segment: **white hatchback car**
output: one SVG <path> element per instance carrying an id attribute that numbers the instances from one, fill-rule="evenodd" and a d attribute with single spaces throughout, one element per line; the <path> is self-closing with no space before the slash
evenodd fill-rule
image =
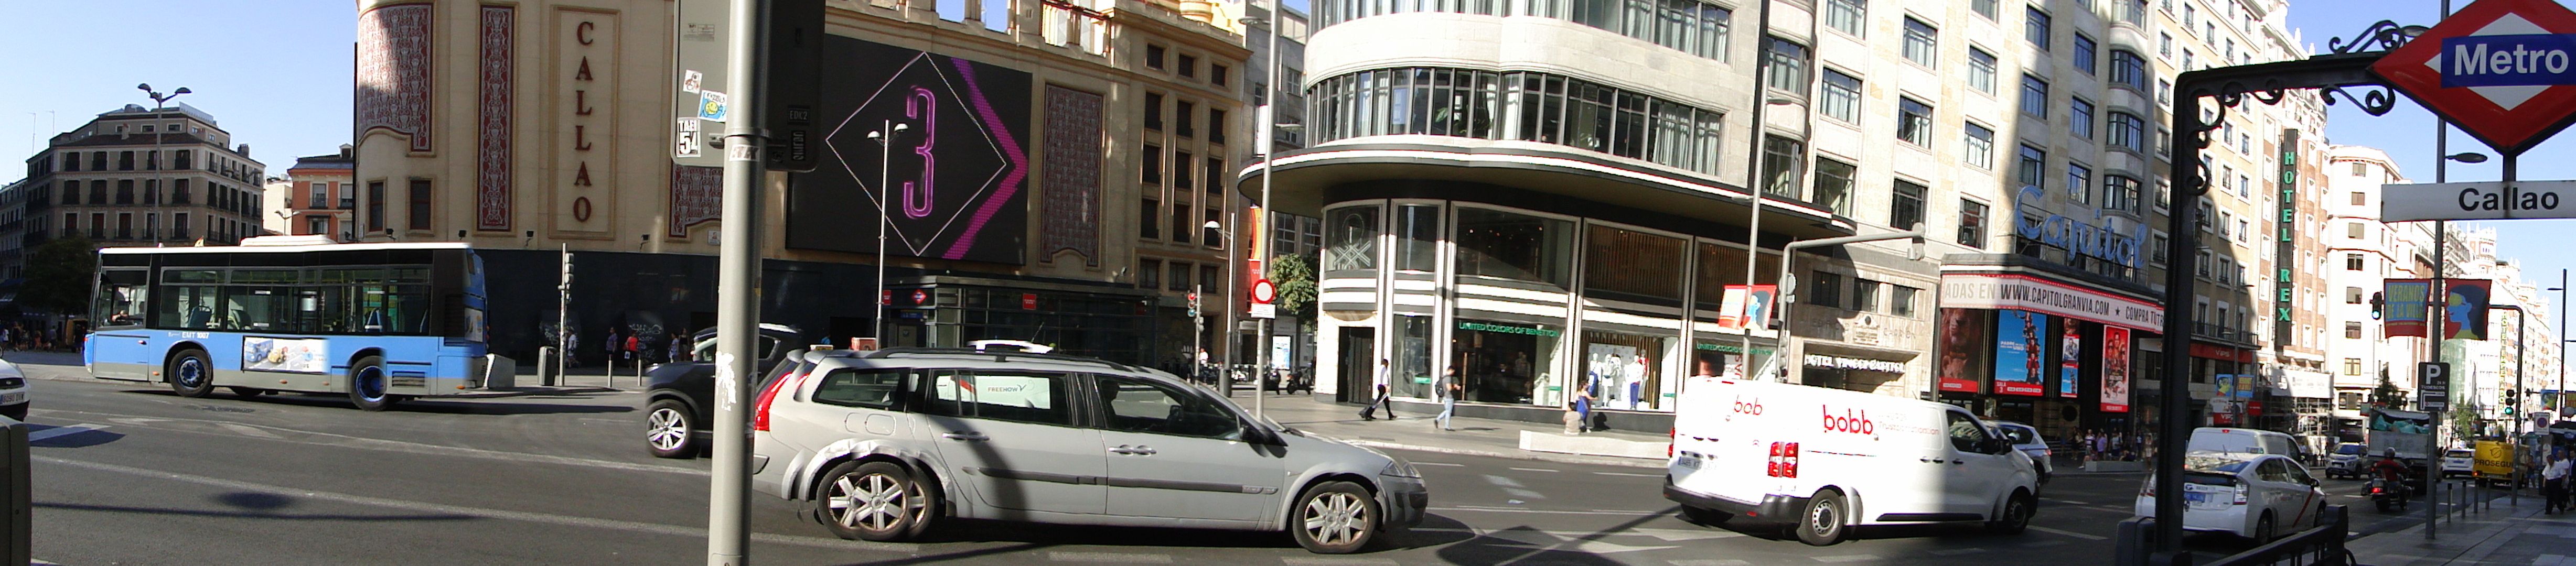
<path id="1" fill-rule="evenodd" d="M 13 363 L 0 359 L 0 415 L 15 420 L 24 421 L 28 414 L 31 405 L 27 380 L 19 368 Z"/>
<path id="2" fill-rule="evenodd" d="M 2185 530 L 2225 532 L 2267 543 L 2285 533 L 2308 529 L 2318 524 L 2327 498 L 2318 481 L 2303 466 L 2288 456 L 2268 454 L 2213 452 L 2190 452 L 2184 460 Z M 2156 505 L 2155 476 L 2149 476 L 2133 508 L 2138 516 L 2153 516 Z"/>

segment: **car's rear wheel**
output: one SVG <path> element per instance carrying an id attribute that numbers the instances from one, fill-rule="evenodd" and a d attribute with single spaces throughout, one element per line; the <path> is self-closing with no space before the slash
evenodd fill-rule
<path id="1" fill-rule="evenodd" d="M 2273 517 L 2267 512 L 2259 518 L 2254 530 L 2252 539 L 2258 544 L 2266 544 L 2272 542 L 2277 536 L 2275 523 Z"/>
<path id="2" fill-rule="evenodd" d="M 1346 554 L 1364 549 L 1374 538 L 1381 520 L 1380 508 L 1375 498 L 1357 484 L 1343 481 L 1323 482 L 1309 488 L 1298 497 L 1290 528 L 1295 540 L 1310 552 L 1321 554 Z"/>
<path id="3" fill-rule="evenodd" d="M 905 540 L 921 535 L 935 515 L 936 509 L 921 482 L 902 466 L 881 462 L 844 462 L 831 469 L 825 476 L 816 502 L 818 514 L 829 529 L 842 538 L 884 542 Z"/>
<path id="4" fill-rule="evenodd" d="M 685 404 L 673 399 L 662 399 L 649 404 L 647 408 L 647 444 L 653 455 L 663 458 L 691 458 L 697 455 L 699 448 L 693 437 L 694 416 Z"/>
<path id="5" fill-rule="evenodd" d="M 1802 542 L 1814 546 L 1828 546 L 1840 542 L 1846 533 L 1848 510 L 1843 494 L 1828 490 L 1807 501 L 1804 509 L 1800 512 L 1797 524 L 1792 529 L 1793 534 Z"/>
<path id="6" fill-rule="evenodd" d="M 2014 535 L 2024 532 L 2035 513 L 2035 497 L 2028 493 L 2017 489 L 2013 495 L 2007 499 L 2001 513 L 1995 520 L 1988 523 L 1989 530 L 1997 534 Z"/>
<path id="7" fill-rule="evenodd" d="M 168 380 L 176 394 L 183 397 L 194 398 L 204 397 L 213 390 L 211 371 L 211 364 L 204 351 L 191 348 L 181 352 L 172 359 L 167 370 Z"/>

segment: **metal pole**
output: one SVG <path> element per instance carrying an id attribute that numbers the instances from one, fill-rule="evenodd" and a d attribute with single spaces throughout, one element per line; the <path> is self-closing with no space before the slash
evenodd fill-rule
<path id="1" fill-rule="evenodd" d="M 2444 282 L 2447 222 L 2437 220 L 2434 225 L 2435 243 L 2433 272 L 2428 288 L 2426 338 L 2428 352 L 2426 360 L 2433 363 L 2441 362 L 2441 334 L 2446 331 L 2446 314 L 2442 306 L 2448 300 Z M 2435 420 L 2428 436 L 2425 463 L 2427 484 L 2438 481 L 2442 423 L 2447 420 L 2441 415 L 2431 415 Z M 2436 183 L 2447 182 L 2447 165 L 2450 160 L 2447 144 L 2449 126 L 2447 118 L 2436 113 L 2436 156 L 2435 173 Z M 2425 538 L 2431 540 L 2437 538 L 2434 509 L 2439 507 L 2439 503 L 2428 506 L 2425 519 Z M 2447 18 L 2453 11 L 2452 0 L 2441 0 L 2437 20 Z M 2420 381 L 2423 372 L 2418 370 L 2418 396 L 2422 398 Z"/>
<path id="2" fill-rule="evenodd" d="M 1204 343 L 1205 318 L 1198 312 L 1200 294 L 1203 286 L 1194 283 L 1190 298 L 1189 313 L 1194 326 L 1193 341 L 1193 350 L 1190 356 L 1190 366 L 1185 379 L 1193 382 L 1197 380 L 1199 373 L 1203 371 L 1206 361 Z"/>
<path id="3" fill-rule="evenodd" d="M 883 315 L 889 298 L 886 293 L 885 268 L 888 227 L 890 223 L 887 204 L 893 194 L 890 187 L 890 151 L 893 135 L 901 130 L 896 129 L 893 120 L 887 119 L 879 130 L 870 133 L 881 145 L 880 172 L 880 183 L 878 187 L 878 198 L 879 226 L 877 248 L 874 260 L 876 264 L 875 283 L 877 292 L 874 298 L 876 304 L 872 322 L 871 336 L 878 339 L 878 348 L 888 347 L 882 340 L 887 328 Z"/>
<path id="4" fill-rule="evenodd" d="M 759 52 L 768 31 L 764 25 L 769 0 L 730 0 L 727 88 L 732 91 L 731 106 L 726 112 L 720 248 L 713 451 L 708 510 L 707 563 L 711 566 L 736 566 L 748 563 L 747 501 L 749 497 L 750 432 L 745 397 L 757 373 L 755 344 L 759 315 L 761 194 L 766 175 L 761 158 L 766 136 L 756 128 L 764 100 L 760 89 L 767 71 Z"/>
<path id="5" fill-rule="evenodd" d="M 1275 229 L 1271 224 L 1276 215 L 1270 207 L 1276 152 L 1274 137 L 1277 129 L 1276 107 L 1281 90 L 1278 83 L 1281 72 L 1279 58 L 1280 24 L 1284 11 L 1284 0 L 1272 0 L 1268 17 L 1268 44 L 1267 67 L 1269 78 L 1266 82 L 1262 115 L 1262 130 L 1256 144 L 1270 149 L 1262 155 L 1263 174 L 1260 202 L 1260 232 L 1254 238 L 1267 238 Z M 1260 363 L 1255 369 L 1253 380 L 1256 388 L 1252 406 L 1257 419 L 1262 417 L 1271 363 L 1271 335 L 1277 318 L 1261 319 L 1256 346 Z M 1256 245 L 1255 249 L 1262 250 L 1262 279 L 1268 280 L 1276 255 L 1275 245 Z M 1230 394 L 1231 389 L 1230 376 L 1221 376 L 1220 381 Z"/>
<path id="6" fill-rule="evenodd" d="M 549 386 L 567 384 L 569 380 L 565 373 L 568 368 L 567 358 L 572 354 L 574 345 L 570 339 L 575 328 L 569 318 L 569 302 L 570 282 L 566 279 L 559 290 L 559 305 L 557 331 L 555 338 L 557 349 L 555 358 L 556 366 L 553 381 L 544 384 Z M 568 262 L 570 258 L 567 244 L 559 244 L 559 261 Z M 352 214 L 353 223 L 356 217 Z"/>
<path id="7" fill-rule="evenodd" d="M 1751 287 L 1755 284 L 1760 248 L 1761 211 L 1764 197 L 1763 179 L 1765 175 L 1763 145 L 1765 130 L 1765 114 L 1768 106 L 1767 65 L 1765 59 L 1770 51 L 1771 0 L 1760 0 L 1753 79 L 1753 97 L 1750 118 L 1751 144 L 1748 148 L 1751 166 L 1746 186 L 1749 203 L 1747 258 L 1745 262 L 1746 299 L 1748 304 L 1752 300 Z M 1741 379 L 1756 379 L 1753 373 L 1757 368 L 1753 366 L 1752 321 L 1745 321 L 1739 329 L 1742 365 Z M 1783 337 L 1787 334 L 1785 321 L 1782 330 Z M 1782 261 L 1786 264 L 1787 258 L 1784 250 Z M 1775 356 L 1779 350 L 1775 344 Z"/>
<path id="8" fill-rule="evenodd" d="M 1223 354 L 1212 385 L 1219 383 L 1226 384 L 1218 389 L 1224 397 L 1231 398 L 1230 373 L 1233 362 L 1239 358 L 1232 341 L 1237 334 L 1235 303 L 1231 300 L 1233 286 L 1239 283 L 1237 269 L 1246 256 L 1240 255 L 1236 245 L 1241 239 L 1241 207 L 1230 201 L 1237 195 L 1234 190 L 1226 190 L 1225 195 L 1227 201 L 1225 222 L 1227 226 L 1222 235 L 1226 237 L 1225 252 L 1227 271 L 1224 300 L 1220 301 L 1222 328 L 1225 340 L 1221 347 Z M 1268 177 L 1267 162 L 1265 157 L 1264 178 Z"/>

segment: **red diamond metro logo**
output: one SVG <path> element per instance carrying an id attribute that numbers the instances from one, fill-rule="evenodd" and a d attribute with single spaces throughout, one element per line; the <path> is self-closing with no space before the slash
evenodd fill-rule
<path id="1" fill-rule="evenodd" d="M 2425 33 L 2383 56 L 2370 69 L 2390 86 L 2504 154 L 2516 154 L 2552 136 L 2576 118 L 2576 73 L 2569 72 L 2576 40 L 2576 13 L 2550 0 L 2478 0 L 2438 24 Z"/>

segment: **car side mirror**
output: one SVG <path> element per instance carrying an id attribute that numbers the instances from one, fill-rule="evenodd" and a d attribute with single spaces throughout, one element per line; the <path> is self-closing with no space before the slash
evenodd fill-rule
<path id="1" fill-rule="evenodd" d="M 1982 448 L 1981 452 L 1988 454 L 2004 454 L 2012 451 L 2012 445 L 2009 441 L 2004 439 L 1991 438 L 1986 440 Z"/>

